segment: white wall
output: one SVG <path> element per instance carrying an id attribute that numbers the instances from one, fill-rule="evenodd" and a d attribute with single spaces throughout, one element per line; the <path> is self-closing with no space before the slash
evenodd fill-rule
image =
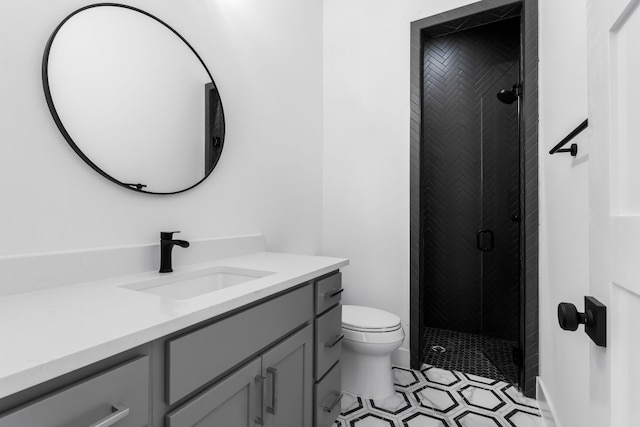
<path id="1" fill-rule="evenodd" d="M 344 270 L 344 303 L 367 305 L 387 310 L 400 316 L 407 336 L 403 348 L 409 348 L 409 166 L 410 22 L 474 2 L 467 0 L 413 0 L 409 1 L 381 0 L 324 0 L 324 156 L 323 253 L 350 257 L 350 267 Z"/>
<path id="2" fill-rule="evenodd" d="M 590 425 L 584 406 L 589 399 L 589 347 L 592 343 L 581 326 L 577 332 L 562 331 L 558 326 L 556 310 L 559 302 L 572 302 L 582 311 L 584 295 L 588 295 L 589 283 L 589 258 L 588 148 L 587 139 L 588 129 L 575 139 L 579 147 L 579 155 L 575 159 L 567 154 L 548 155 L 548 151 L 567 134 L 587 117 L 587 89 L 586 0 L 563 1 L 551 0 L 540 0 L 540 36 L 539 41 L 540 71 L 540 136 L 539 140 L 540 154 L 540 295 L 540 374 L 546 390 L 546 398 L 551 401 L 556 411 L 556 421 L 562 426 Z"/>
<path id="3" fill-rule="evenodd" d="M 220 90 L 226 114 L 227 128 L 225 147 L 219 165 L 208 180 L 193 190 L 174 196 L 156 196 L 139 194 L 112 184 L 93 171 L 72 151 L 56 128 L 45 103 L 40 76 L 41 60 L 46 41 L 57 24 L 70 12 L 89 3 L 79 0 L 29 0 L 17 2 L 3 2 L 0 8 L 0 158 L 0 255 L 136 244 L 156 242 L 160 230 L 182 230 L 184 239 L 191 239 L 264 232 L 270 250 L 313 254 L 319 252 L 321 243 L 322 163 L 322 4 L 319 0 L 196 0 L 187 2 L 132 0 L 127 3 L 150 12 L 174 27 L 195 47 L 209 67 Z"/>

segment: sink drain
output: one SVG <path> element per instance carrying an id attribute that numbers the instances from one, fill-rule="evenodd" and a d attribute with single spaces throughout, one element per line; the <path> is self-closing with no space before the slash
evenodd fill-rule
<path id="1" fill-rule="evenodd" d="M 436 345 L 431 347 L 431 350 L 438 353 L 442 353 L 446 352 L 446 348 L 442 347 L 443 346 Z"/>

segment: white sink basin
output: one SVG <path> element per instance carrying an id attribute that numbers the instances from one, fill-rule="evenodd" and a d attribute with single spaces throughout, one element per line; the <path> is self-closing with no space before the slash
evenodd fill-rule
<path id="1" fill-rule="evenodd" d="M 134 290 L 180 300 L 188 299 L 196 297 L 267 276 L 275 273 L 267 271 L 244 269 L 222 266 L 197 271 L 177 273 L 166 273 L 157 278 L 121 286 L 123 288 Z"/>

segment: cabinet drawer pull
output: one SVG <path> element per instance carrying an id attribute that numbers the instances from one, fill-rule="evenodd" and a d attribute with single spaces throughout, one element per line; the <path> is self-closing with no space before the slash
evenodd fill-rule
<path id="1" fill-rule="evenodd" d="M 112 414 L 111 414 L 99 421 L 90 425 L 89 427 L 108 427 L 113 425 L 124 418 L 130 414 L 130 408 L 124 406 L 119 404 L 113 404 L 112 407 Z"/>
<path id="2" fill-rule="evenodd" d="M 325 342 L 325 347 L 332 348 L 344 339 L 344 335 L 339 335 L 338 337 L 337 335 L 331 343 Z"/>
<path id="3" fill-rule="evenodd" d="M 260 391 L 260 415 L 255 418 L 255 423 L 261 426 L 264 426 L 264 422 L 265 416 L 264 412 L 265 410 L 265 404 L 266 384 L 265 377 L 259 375 L 255 377 L 255 381 L 259 383 Z"/>
<path id="4" fill-rule="evenodd" d="M 328 406 L 329 407 L 325 406 L 322 407 L 323 411 L 331 413 L 338 404 L 339 404 L 343 396 L 343 394 L 342 393 L 334 392 L 335 398 L 335 400 Z"/>
<path id="5" fill-rule="evenodd" d="M 266 410 L 267 412 L 275 415 L 277 410 L 277 369 L 271 367 L 267 368 L 267 374 L 272 376 L 272 399 L 271 406 L 267 406 Z"/>
<path id="6" fill-rule="evenodd" d="M 324 294 L 324 298 L 332 298 L 340 294 L 344 291 L 344 288 L 342 288 L 332 292 Z"/>

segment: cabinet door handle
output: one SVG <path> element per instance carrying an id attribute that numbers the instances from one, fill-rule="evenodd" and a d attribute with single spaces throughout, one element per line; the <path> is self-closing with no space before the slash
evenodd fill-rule
<path id="1" fill-rule="evenodd" d="M 267 375 L 272 375 L 272 399 L 271 406 L 267 406 L 266 410 L 267 412 L 275 415 L 277 410 L 277 369 L 271 367 L 267 368 Z"/>
<path id="2" fill-rule="evenodd" d="M 88 427 L 108 427 L 113 425 L 124 418 L 129 415 L 131 409 L 120 404 L 115 404 L 111 406 L 113 413 L 95 423 L 92 424 Z"/>
<path id="3" fill-rule="evenodd" d="M 330 293 L 326 293 L 324 294 L 324 298 L 332 298 L 340 294 L 344 291 L 344 288 L 343 288 L 336 290 Z"/>
<path id="4" fill-rule="evenodd" d="M 255 423 L 261 426 L 264 426 L 265 410 L 265 392 L 266 384 L 265 377 L 259 375 L 255 377 L 255 381 L 259 383 L 260 391 L 260 415 L 255 418 Z"/>
<path id="5" fill-rule="evenodd" d="M 327 342 L 325 342 L 325 347 L 332 348 L 344 339 L 344 335 L 339 335 L 335 337 L 333 341 L 329 343 Z"/>
<path id="6" fill-rule="evenodd" d="M 333 402 L 328 406 L 324 406 L 322 407 L 323 411 L 331 413 L 334 409 L 340 402 L 343 396 L 343 394 L 338 392 L 334 392 L 335 398 Z"/>

